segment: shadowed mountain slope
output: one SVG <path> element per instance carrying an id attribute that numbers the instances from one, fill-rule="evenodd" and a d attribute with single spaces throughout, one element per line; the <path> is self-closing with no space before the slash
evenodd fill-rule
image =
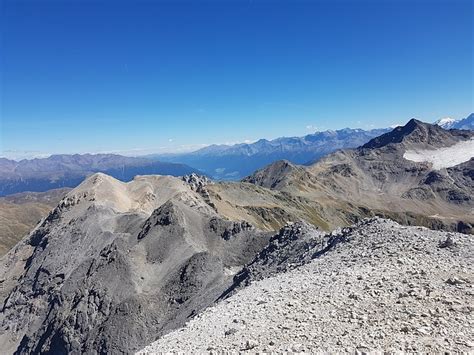
<path id="1" fill-rule="evenodd" d="M 317 235 L 312 231 L 285 231 L 249 266 L 247 275 L 265 275 L 264 279 L 256 278 L 245 288 L 195 317 L 181 329 L 171 332 L 144 349 L 138 354 L 188 352 L 208 352 L 223 353 L 236 351 L 258 353 L 339 353 L 426 352 L 430 353 L 453 352 L 457 353 L 472 352 L 474 332 L 470 325 L 472 297 L 474 241 L 471 236 L 430 230 L 418 227 L 405 227 L 391 221 L 375 218 L 324 236 Z M 280 261 L 284 272 L 272 273 L 276 261 Z M 285 265 L 285 258 L 289 258 L 297 266 Z M 283 243 L 281 249 L 276 242 L 279 237 Z M 288 243 L 297 249 L 287 248 Z"/>

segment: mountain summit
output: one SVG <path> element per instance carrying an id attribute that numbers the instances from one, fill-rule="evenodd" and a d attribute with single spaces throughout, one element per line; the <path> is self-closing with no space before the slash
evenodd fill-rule
<path id="1" fill-rule="evenodd" d="M 469 116 L 463 119 L 457 120 L 450 118 L 444 118 L 439 120 L 434 123 L 435 124 L 445 129 L 457 129 L 470 130 L 474 130 L 474 113 L 471 113 Z"/>
<path id="2" fill-rule="evenodd" d="M 436 125 L 432 125 L 412 118 L 406 125 L 396 127 L 393 130 L 371 140 L 362 146 L 364 148 L 381 148 L 390 144 L 402 144 L 404 148 L 413 147 L 435 148 L 452 145 L 458 141 L 458 137 L 466 138 L 472 135 L 468 132 L 456 131 L 449 132 Z"/>
<path id="3" fill-rule="evenodd" d="M 438 126 L 412 119 L 406 124 L 376 138 L 359 148 L 342 150 L 328 155 L 310 166 L 290 166 L 277 162 L 256 172 L 243 180 L 268 188 L 318 201 L 325 201 L 325 207 L 332 206 L 336 210 L 341 209 L 350 210 L 355 216 L 364 211 L 371 211 L 376 214 L 411 224 L 423 224 L 431 227 L 451 225 L 454 230 L 473 231 L 474 219 L 468 211 L 474 207 L 474 185 L 471 178 L 474 167 L 474 132 L 461 130 L 445 130 Z"/>

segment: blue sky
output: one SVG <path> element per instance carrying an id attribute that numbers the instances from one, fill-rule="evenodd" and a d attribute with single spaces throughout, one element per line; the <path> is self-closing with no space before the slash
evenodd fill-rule
<path id="1" fill-rule="evenodd" d="M 316 1 L 83 1 L 3 0 L 1 16 L 1 149 L 4 155 L 21 155 L 25 152 L 59 153 L 108 151 L 141 152 L 178 150 L 210 143 L 236 142 L 281 136 L 303 135 L 315 130 L 349 127 L 384 127 L 416 117 L 429 122 L 445 116 L 461 118 L 473 111 L 473 4 L 472 0 Z"/>

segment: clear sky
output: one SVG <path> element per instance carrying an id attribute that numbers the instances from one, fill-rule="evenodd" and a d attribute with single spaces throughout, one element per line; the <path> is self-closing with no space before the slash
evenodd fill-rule
<path id="1" fill-rule="evenodd" d="M 236 142 L 281 136 L 303 135 L 316 130 L 350 127 L 383 127 L 404 122 L 413 117 L 428 121 L 448 116 L 461 119 L 473 111 L 473 0 L 465 0 L 281 1 L 135 1 L 1 0 L 1 149 L 4 155 L 21 155 L 25 152 L 59 153 L 108 151 L 141 152 L 176 150 L 212 143 Z"/>

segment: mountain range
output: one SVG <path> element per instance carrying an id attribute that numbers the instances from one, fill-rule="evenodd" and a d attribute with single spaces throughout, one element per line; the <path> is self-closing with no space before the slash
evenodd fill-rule
<path id="1" fill-rule="evenodd" d="M 195 174 L 180 177 L 164 176 L 138 176 L 127 183 L 102 173 L 93 174 L 66 195 L 50 213 L 0 260 L 0 339 L 4 352 L 20 354 L 43 353 L 134 353 L 172 330 L 181 327 L 202 311 L 216 304 L 228 304 L 255 282 L 319 260 L 323 267 L 310 271 L 311 275 L 328 272 L 319 291 L 328 300 L 343 301 L 336 296 L 345 291 L 330 288 L 339 283 L 338 272 L 361 271 L 352 278 L 340 278 L 355 285 L 353 294 L 344 294 L 344 303 L 373 309 L 376 314 L 397 307 L 385 337 L 395 331 L 412 332 L 412 325 L 407 321 L 422 319 L 457 336 L 456 345 L 441 343 L 423 325 L 413 325 L 425 335 L 414 340 L 422 349 L 422 338 L 436 345 L 436 349 L 464 351 L 470 347 L 468 332 L 461 334 L 449 322 L 456 320 L 462 329 L 469 329 L 464 310 L 468 302 L 465 297 L 450 302 L 454 313 L 437 324 L 446 297 L 461 297 L 461 292 L 446 287 L 462 288 L 470 282 L 462 273 L 471 271 L 472 239 L 453 232 L 474 233 L 474 184 L 473 131 L 448 129 L 414 120 L 372 139 L 358 148 L 340 150 L 306 166 L 282 160 L 268 165 L 239 182 L 216 182 Z M 419 296 L 435 309 L 426 315 L 400 316 L 397 312 L 414 308 Z M 364 220 L 375 216 L 389 218 L 404 225 L 424 226 L 452 232 L 438 233 L 419 227 L 411 229 L 380 219 Z M 248 339 L 242 344 L 229 345 L 230 349 L 250 350 L 258 347 Z M 235 334 L 223 326 L 214 335 L 217 339 Z M 378 270 L 377 284 L 365 284 L 364 278 Z M 307 289 L 313 280 L 309 277 L 298 281 L 298 289 Z M 351 324 L 337 335 L 342 342 L 346 332 L 354 336 Z M 257 305 L 273 307 L 273 301 L 265 298 Z M 436 268 L 439 258 L 453 260 Z M 314 294 L 310 292 L 300 300 L 307 303 Z M 391 289 L 386 300 L 376 298 Z M 348 315 L 361 328 L 356 316 Z M 411 280 L 397 282 L 404 275 Z M 378 323 L 392 318 L 386 315 Z M 215 349 L 209 344 L 206 352 Z M 331 230 L 355 224 L 349 228 Z"/>
<path id="2" fill-rule="evenodd" d="M 40 192 L 52 189 L 77 186 L 89 175 L 96 172 L 102 172 L 124 181 L 128 181 L 137 175 L 157 174 L 179 176 L 199 171 L 185 165 L 158 161 L 154 159 L 139 157 L 128 157 L 112 154 L 82 154 L 63 155 L 53 155 L 47 158 L 16 161 L 3 158 L 0 158 L 0 196 L 27 191 Z"/>
<path id="3" fill-rule="evenodd" d="M 462 130 L 445 130 L 440 127 L 421 122 L 413 119 L 404 126 L 399 127 L 372 140 L 357 149 L 342 150 L 329 155 L 309 167 L 295 165 L 285 161 L 274 163 L 248 177 L 244 181 L 318 202 L 324 201 L 324 207 L 349 212 L 355 216 L 363 215 L 362 211 L 372 211 L 379 215 L 391 218 L 404 223 L 434 227 L 451 225 L 454 230 L 472 231 L 474 217 L 470 211 L 474 206 L 474 186 L 473 182 L 474 156 L 474 132 Z M 434 169 L 430 158 L 443 152 L 446 147 L 451 147 L 450 159 L 443 169 Z M 428 152 L 426 160 L 411 161 L 406 158 L 413 152 L 423 153 Z M 452 159 L 456 154 L 460 156 L 460 160 Z"/>
<path id="4" fill-rule="evenodd" d="M 439 120 L 435 122 L 435 124 L 445 129 L 457 129 L 470 130 L 474 130 L 474 113 L 471 113 L 469 116 L 463 119 L 455 120 L 457 119 L 448 118 L 444 118 Z"/>
<path id="5" fill-rule="evenodd" d="M 297 164 L 308 164 L 317 160 L 327 154 L 342 148 L 353 148 L 361 145 L 373 138 L 391 129 L 379 129 L 367 130 L 346 128 L 339 130 L 330 130 L 307 135 L 302 137 L 282 137 L 271 140 L 261 139 L 253 143 L 244 143 L 232 145 L 211 145 L 190 153 L 160 155 L 156 156 L 159 160 L 190 165 L 204 172 L 212 178 L 220 180 L 238 180 L 250 174 L 256 170 L 277 160 L 285 159 Z"/>
<path id="6" fill-rule="evenodd" d="M 154 155 L 143 157 L 127 157 L 113 154 L 53 155 L 47 158 L 16 161 L 0 158 L 0 196 L 27 191 L 39 192 L 61 187 L 75 187 L 87 176 L 96 172 L 102 172 L 124 181 L 130 181 L 136 175 L 156 174 L 178 176 L 194 173 L 203 174 L 217 180 L 236 181 L 267 165 L 279 160 L 287 160 L 294 164 L 310 165 L 328 154 L 340 149 L 355 148 L 392 129 L 379 129 L 367 130 L 346 128 L 341 130 L 318 132 L 301 137 L 282 137 L 272 140 L 261 139 L 256 142 L 231 145 L 211 145 L 190 153 Z M 462 120 L 442 119 L 435 123 L 446 129 L 463 129 L 474 130 L 474 113 Z"/>

